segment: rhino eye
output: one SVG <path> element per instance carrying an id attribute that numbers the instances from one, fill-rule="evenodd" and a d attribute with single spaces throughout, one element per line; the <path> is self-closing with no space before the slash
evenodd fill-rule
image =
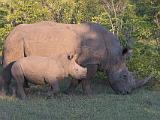
<path id="1" fill-rule="evenodd" d="M 67 56 L 68 60 L 71 60 L 73 57 L 73 55 L 69 55 Z"/>
<path id="2" fill-rule="evenodd" d="M 121 77 L 123 77 L 123 79 L 127 79 L 127 74 L 125 74 Z"/>

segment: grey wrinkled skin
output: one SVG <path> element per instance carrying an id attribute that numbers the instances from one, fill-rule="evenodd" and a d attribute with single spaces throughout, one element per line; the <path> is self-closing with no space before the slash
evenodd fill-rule
<path id="1" fill-rule="evenodd" d="M 64 24 L 47 21 L 33 24 L 26 24 L 18 25 L 15 29 L 11 31 L 4 44 L 3 57 L 3 71 L 2 76 L 5 81 L 5 85 L 8 85 L 10 80 L 10 72 L 11 64 L 15 61 L 23 57 L 32 55 L 52 57 L 52 56 L 63 55 L 68 53 L 73 54 L 77 54 L 78 56 L 77 60 L 76 60 L 78 64 L 84 67 L 87 67 L 87 78 L 84 80 L 79 80 L 79 82 L 72 82 L 68 90 L 70 93 L 74 90 L 81 81 L 82 83 L 82 87 L 85 94 L 91 94 L 92 92 L 90 85 L 91 80 L 94 76 L 98 68 L 103 69 L 109 77 L 109 81 L 111 86 L 115 91 L 116 93 L 125 94 L 130 93 L 130 91 L 137 87 L 134 85 L 140 86 L 144 85 L 147 81 L 139 83 L 135 81 L 132 74 L 128 70 L 125 64 L 125 59 L 130 53 L 131 50 L 127 48 L 121 49 L 120 42 L 117 37 L 110 32 L 103 28 L 101 25 L 93 23 L 73 24 Z"/>
<path id="2" fill-rule="evenodd" d="M 132 75 L 130 71 L 129 73 L 129 71 L 124 69 L 125 70 L 114 72 L 109 73 L 109 78 L 114 80 L 118 80 L 116 81 L 110 81 L 111 86 L 114 91 L 118 94 L 127 94 L 131 93 L 131 92 L 133 88 L 134 85 L 135 87 L 135 80 Z"/>

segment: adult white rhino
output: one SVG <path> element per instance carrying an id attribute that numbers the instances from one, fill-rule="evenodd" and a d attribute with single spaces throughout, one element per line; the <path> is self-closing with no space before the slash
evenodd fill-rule
<path id="1" fill-rule="evenodd" d="M 98 67 L 104 70 L 108 74 L 110 84 L 113 89 L 116 93 L 125 94 L 130 93 L 132 89 L 143 85 L 147 82 L 149 78 L 142 80 L 135 80 L 132 74 L 128 70 L 125 64 L 125 56 L 131 51 L 127 48 L 121 49 L 120 42 L 115 35 L 108 31 L 104 29 L 101 25 L 92 23 L 76 24 L 64 24 L 47 21 L 33 24 L 24 24 L 18 25 L 15 29 L 11 31 L 4 44 L 3 57 L 3 65 L 4 71 L 3 69 L 2 77 L 5 81 L 3 86 L 8 86 L 10 79 L 10 69 L 13 62 L 23 57 L 29 56 L 31 55 L 52 57 L 53 56 L 67 54 L 78 54 L 77 63 L 88 68 L 87 79 L 82 80 L 82 88 L 86 94 L 91 94 L 90 81 L 95 74 Z M 79 83 L 72 82 L 68 90 L 73 90 Z"/>

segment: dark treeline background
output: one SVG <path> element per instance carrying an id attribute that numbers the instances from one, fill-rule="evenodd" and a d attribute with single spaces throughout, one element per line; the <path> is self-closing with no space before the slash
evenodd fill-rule
<path id="1" fill-rule="evenodd" d="M 127 62 L 130 70 L 136 73 L 139 77 L 143 77 L 152 72 L 154 73 L 156 80 L 160 80 L 160 0 L 0 0 L 0 49 L 2 50 L 4 41 L 9 32 L 13 29 L 16 25 L 24 23 L 32 23 L 40 21 L 48 20 L 55 21 L 61 23 L 70 23 L 75 24 L 85 22 L 95 22 L 100 24 L 113 33 L 118 36 L 121 42 L 122 46 L 128 46 L 133 48 L 133 54 Z"/>

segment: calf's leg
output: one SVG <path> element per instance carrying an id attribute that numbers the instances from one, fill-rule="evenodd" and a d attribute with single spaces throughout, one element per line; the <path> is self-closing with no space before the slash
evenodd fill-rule
<path id="1" fill-rule="evenodd" d="M 23 72 L 20 65 L 18 64 L 14 64 L 12 67 L 11 71 L 13 78 L 16 82 L 16 91 L 17 95 L 20 99 L 24 100 L 28 97 L 26 95 L 23 87 L 25 79 L 24 76 Z"/>
<path id="2" fill-rule="evenodd" d="M 80 80 L 72 79 L 68 88 L 65 92 L 67 94 L 71 94 L 72 95 L 77 87 L 81 82 L 83 80 Z"/>
<path id="3" fill-rule="evenodd" d="M 92 90 L 90 84 L 91 86 L 91 79 L 93 79 L 96 73 L 98 66 L 96 65 L 94 65 L 90 64 L 92 65 L 87 65 L 87 77 L 85 79 L 79 80 L 74 80 L 76 79 L 71 80 L 71 82 L 69 86 L 69 87 L 65 93 L 70 94 L 72 94 L 76 87 L 81 83 L 82 83 L 82 87 L 84 94 L 88 95 L 92 94 Z"/>
<path id="4" fill-rule="evenodd" d="M 53 80 L 55 81 L 51 80 L 53 81 L 49 81 L 49 83 L 51 86 L 51 95 L 57 95 L 59 92 L 60 91 L 59 84 L 58 80 Z"/>

